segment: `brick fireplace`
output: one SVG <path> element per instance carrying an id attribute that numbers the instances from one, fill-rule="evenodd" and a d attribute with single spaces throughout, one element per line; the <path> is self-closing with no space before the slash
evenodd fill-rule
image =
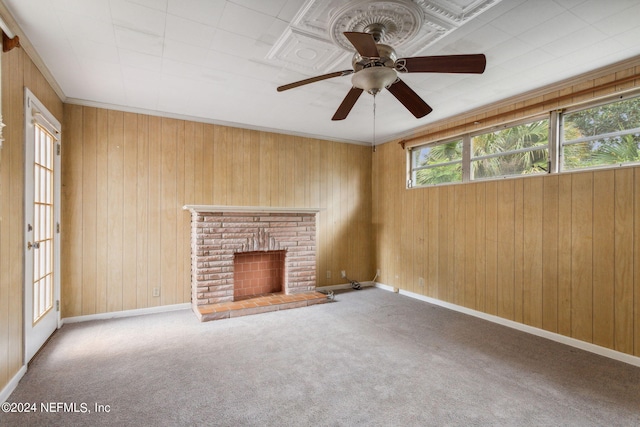
<path id="1" fill-rule="evenodd" d="M 316 215 L 319 210 L 271 208 L 187 205 L 183 208 L 191 212 L 191 270 L 192 308 L 201 321 L 240 315 L 229 307 L 239 306 L 233 302 L 267 294 L 276 295 L 282 300 L 284 308 L 308 305 L 318 302 L 325 296 L 316 292 Z M 249 305 L 246 301 L 247 314 L 281 309 L 281 305 Z M 255 271 L 244 273 L 250 268 L 249 264 L 254 264 Z M 237 272 L 233 265 L 240 265 Z M 275 264 L 280 266 L 277 270 Z"/>

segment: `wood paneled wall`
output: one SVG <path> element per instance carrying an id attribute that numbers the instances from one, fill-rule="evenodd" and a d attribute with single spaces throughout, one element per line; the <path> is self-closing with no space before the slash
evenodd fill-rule
<path id="1" fill-rule="evenodd" d="M 382 270 L 378 282 L 633 355 L 640 356 L 640 167 L 632 167 L 480 182 L 406 190 L 406 152 L 395 141 L 382 145 L 373 155 L 374 231 L 376 235 L 376 268 Z M 584 87 L 597 87 L 597 80 L 611 81 L 640 71 L 640 66 L 636 66 L 556 91 L 565 94 L 577 89 L 583 92 L 578 102 L 589 98 L 584 92 Z M 462 120 L 432 126 L 432 136 L 441 137 L 466 128 Z M 611 86 L 606 93 L 640 85 L 632 80 L 623 86 Z M 591 99 L 605 94 L 601 91 L 594 90 Z M 486 113 L 486 117 L 502 113 L 497 111 Z M 470 120 L 469 130 L 477 126 Z"/>
<path id="2" fill-rule="evenodd" d="M 16 48 L 7 53 L 2 53 L 2 110 L 3 120 L 6 125 L 3 134 L 4 140 L 0 155 L 0 390 L 4 387 L 19 370 L 23 363 L 23 318 L 24 210 L 24 111 L 24 87 L 28 87 L 59 121 L 63 116 L 63 104 L 30 59 L 21 48 Z"/>
<path id="3" fill-rule="evenodd" d="M 371 151 L 369 147 L 130 113 L 65 104 L 63 136 L 63 227 L 62 316 L 66 317 L 190 302 L 190 214 L 181 208 L 186 204 L 201 204 L 321 208 L 318 218 L 317 266 L 319 286 L 344 283 L 339 271 L 346 270 L 350 278 L 369 281 L 374 276 L 372 226 Z M 160 297 L 153 297 L 153 287 L 160 287 Z"/>

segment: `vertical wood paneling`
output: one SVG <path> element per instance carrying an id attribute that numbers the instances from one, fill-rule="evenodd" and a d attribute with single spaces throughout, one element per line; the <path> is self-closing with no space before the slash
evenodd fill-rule
<path id="1" fill-rule="evenodd" d="M 542 240 L 542 266 L 543 270 L 542 285 L 542 328 L 549 331 L 554 332 L 558 332 L 558 236 L 559 232 L 558 227 L 559 204 L 558 191 L 558 180 L 557 176 L 550 176 L 543 179 L 543 197 L 544 203 L 543 207 Z"/>
<path id="2" fill-rule="evenodd" d="M 571 196 L 572 211 L 571 222 L 571 336 L 584 341 L 591 342 L 593 335 L 593 298 L 592 275 L 593 219 L 593 172 L 575 174 L 572 181 Z"/>
<path id="3" fill-rule="evenodd" d="M 124 113 L 123 122 L 124 150 L 123 148 L 124 162 L 123 178 L 124 182 L 123 193 L 123 272 L 123 297 L 122 306 L 123 310 L 135 309 L 137 305 L 137 235 L 137 190 L 136 186 L 137 180 L 137 150 L 138 124 L 137 115 L 132 113 Z"/>
<path id="4" fill-rule="evenodd" d="M 83 120 L 80 107 L 73 106 L 65 110 L 65 126 L 63 133 L 69 132 L 69 139 L 64 141 L 64 163 L 62 163 L 61 180 L 70 184 L 62 186 L 61 193 L 62 198 L 65 202 L 65 221 L 75 224 L 80 224 L 80 227 L 66 230 L 61 235 L 61 250 L 64 256 L 76 259 L 81 259 L 83 255 L 83 233 L 82 229 L 83 211 L 83 164 L 82 160 L 83 152 L 83 144 L 76 138 L 82 131 L 82 124 Z M 61 292 L 67 297 L 62 301 L 63 310 L 82 311 L 83 295 L 83 287 L 70 287 L 68 281 L 61 281 Z M 65 277 L 70 277 L 72 282 L 81 282 L 83 274 L 83 262 L 69 264 L 65 263 L 60 273 Z"/>
<path id="5" fill-rule="evenodd" d="M 186 166 L 185 153 L 186 148 L 185 133 L 185 121 L 178 121 L 176 140 L 176 198 L 172 208 L 176 217 L 175 225 L 176 229 L 176 269 L 175 296 L 174 303 L 179 303 L 185 300 L 187 296 L 184 284 L 190 282 L 190 274 L 185 273 L 190 271 L 190 258 L 185 255 L 191 252 L 185 243 L 189 241 L 190 233 L 190 226 L 189 213 L 180 210 L 186 200 L 185 191 Z"/>
<path id="6" fill-rule="evenodd" d="M 486 272 L 487 262 L 486 239 L 486 184 L 480 182 L 477 186 L 475 204 L 476 204 L 475 213 L 475 231 L 476 235 L 475 242 L 476 254 L 475 252 L 476 266 L 475 271 L 476 293 L 476 299 L 474 307 L 477 310 L 484 311 L 486 306 Z"/>
<path id="7" fill-rule="evenodd" d="M 97 195 L 96 212 L 97 212 L 96 219 L 97 227 L 95 239 L 93 243 L 96 245 L 96 275 L 94 280 L 96 288 L 96 303 L 95 312 L 100 313 L 107 311 L 107 283 L 109 272 L 108 256 L 109 252 L 107 243 L 108 239 L 108 227 L 104 226 L 107 224 L 109 216 L 108 185 L 109 181 L 108 172 L 108 131 L 109 127 L 108 118 L 108 111 L 100 109 L 96 111 L 96 126 L 95 130 L 96 152 L 96 191 Z M 79 313 L 73 312 L 63 312 L 64 317 L 76 315 Z M 63 206 L 63 212 L 62 217 L 64 221 L 67 206 Z"/>
<path id="8" fill-rule="evenodd" d="M 258 206 L 266 206 L 270 205 L 270 192 L 271 176 L 272 166 L 271 168 L 272 161 L 271 157 L 273 152 L 270 146 L 271 139 L 270 134 L 259 133 L 259 147 L 258 149 L 260 167 L 259 171 L 260 173 L 258 181 Z"/>
<path id="9" fill-rule="evenodd" d="M 437 250 L 438 254 L 438 298 L 449 302 L 449 290 L 451 286 L 451 279 L 449 275 L 448 262 L 448 246 L 453 243 L 448 236 L 449 221 L 448 200 L 448 194 L 447 187 L 438 187 L 436 191 L 438 196 L 438 246 Z"/>
<path id="10" fill-rule="evenodd" d="M 196 160 L 195 155 L 197 146 L 202 137 L 202 125 L 197 123 L 189 122 L 184 122 L 184 160 L 183 197 L 178 201 L 182 200 L 186 204 L 192 204 L 189 200 L 196 200 L 195 169 L 195 164 Z M 191 273 L 190 240 L 190 213 L 183 210 L 181 215 L 178 213 L 179 221 L 178 227 L 183 229 L 182 233 L 187 233 L 179 239 L 183 246 L 181 251 L 183 268 L 182 278 L 178 280 L 182 283 L 190 283 Z M 190 301 L 190 288 L 182 285 L 182 295 L 179 301 Z M 257 183 L 258 176 L 252 177 Z"/>
<path id="11" fill-rule="evenodd" d="M 514 180 L 514 320 L 518 322 L 522 323 L 524 318 L 525 302 L 524 266 L 525 262 L 525 237 L 526 233 L 525 226 L 525 195 L 526 193 L 524 180 Z"/>
<path id="12" fill-rule="evenodd" d="M 309 192 L 308 197 L 305 203 L 305 207 L 316 207 L 321 206 L 320 197 L 321 178 L 320 171 L 320 147 L 321 141 L 317 140 L 314 140 L 307 144 L 307 152 L 306 154 L 309 158 L 309 164 L 308 169 L 306 172 L 307 179 L 309 180 Z M 369 196 L 368 206 L 363 206 L 363 208 L 367 209 L 371 212 L 372 208 L 371 201 L 371 196 Z M 366 157 L 361 158 L 361 162 L 366 161 Z M 371 179 L 369 179 L 362 182 L 371 182 Z M 361 164 L 361 167 L 366 166 L 366 164 Z"/>
<path id="13" fill-rule="evenodd" d="M 497 315 L 514 321 L 515 314 L 514 277 L 514 267 L 515 219 L 514 212 L 515 208 L 514 187 L 514 180 L 498 181 L 497 188 L 498 195 L 497 206 L 497 238 L 498 242 L 497 247 L 498 254 L 497 271 Z"/>
<path id="14" fill-rule="evenodd" d="M 414 191 L 414 201 L 412 209 L 414 212 L 414 227 L 415 245 L 413 249 L 414 253 L 420 253 L 425 255 L 418 257 L 412 256 L 409 258 L 414 260 L 413 272 L 415 283 L 415 292 L 425 295 L 425 277 L 426 265 L 429 254 L 425 239 L 425 229 L 427 225 L 425 221 L 425 216 L 427 211 L 428 201 L 425 200 L 425 192 L 419 191 Z"/>
<path id="15" fill-rule="evenodd" d="M 108 150 L 107 159 L 108 190 L 106 195 L 108 207 L 107 208 L 108 216 L 106 224 L 107 232 L 107 262 L 108 266 L 107 285 L 107 311 L 117 311 L 122 310 L 123 294 L 123 249 L 124 245 L 123 236 L 124 210 L 124 132 L 123 113 L 114 111 L 108 111 Z"/>
<path id="16" fill-rule="evenodd" d="M 317 236 L 318 236 L 317 245 L 317 277 L 318 285 L 323 286 L 328 284 L 326 273 L 329 269 L 329 265 L 328 261 L 330 248 L 324 243 L 330 240 L 328 235 L 329 223 L 329 209 L 318 213 L 316 221 L 318 225 Z M 319 159 L 320 175 L 326 178 L 321 182 L 319 190 L 320 202 L 320 206 L 329 206 L 329 188 L 330 184 L 328 179 L 326 179 L 329 167 L 328 162 L 329 161 L 328 154 L 329 144 L 320 145 L 319 152 Z M 265 151 L 272 152 L 265 147 Z"/>
<path id="17" fill-rule="evenodd" d="M 445 289 L 446 301 L 450 302 L 454 302 L 456 288 L 455 283 L 455 271 L 456 267 L 455 260 L 455 235 L 456 231 L 455 212 L 455 186 L 446 186 L 442 188 L 447 191 L 447 201 L 448 203 L 446 212 L 449 219 L 449 225 L 447 228 L 447 239 L 450 243 L 446 246 L 445 259 L 448 279 L 449 283 Z M 450 286 L 452 282 L 454 286 Z"/>
<path id="18" fill-rule="evenodd" d="M 0 224 L 0 367 L 0 383 L 5 385 L 22 366 L 22 336 L 23 322 L 22 313 L 23 265 L 24 261 L 23 250 L 24 216 L 23 205 L 14 201 L 21 200 L 24 192 L 24 138 L 23 111 L 24 57 L 20 49 L 16 49 L 3 55 L 2 64 L 2 105 L 3 119 L 7 125 L 3 130 L 4 140 L 0 158 L 0 213 L 2 220 Z"/>
<path id="19" fill-rule="evenodd" d="M 452 228 L 454 233 L 453 246 L 454 259 L 453 274 L 453 294 L 451 300 L 454 304 L 464 305 L 465 289 L 465 275 L 467 262 L 465 258 L 466 249 L 465 247 L 466 243 L 465 208 L 466 210 L 465 186 L 451 186 L 454 190 L 454 205 L 453 218 L 456 226 Z"/>
<path id="20" fill-rule="evenodd" d="M 599 171 L 593 183 L 593 197 L 595 202 L 593 206 L 593 334 L 593 343 L 604 347 L 613 348 L 614 340 L 614 274 L 615 269 L 614 262 L 615 256 L 614 237 L 614 193 L 615 189 L 614 180 L 614 171 Z"/>
<path id="21" fill-rule="evenodd" d="M 428 275 L 425 279 L 427 288 L 426 295 L 435 298 L 439 298 L 438 290 L 439 288 L 439 244 L 438 233 L 440 229 L 439 214 L 439 194 L 437 189 L 430 188 L 425 190 L 428 200 L 427 238 L 428 244 Z"/>
<path id="22" fill-rule="evenodd" d="M 201 162 L 198 163 L 202 165 L 196 169 L 200 172 L 199 176 L 202 178 L 196 181 L 196 188 L 201 190 L 195 194 L 198 196 L 197 200 L 202 200 L 202 204 L 214 204 L 214 181 L 213 176 L 214 172 L 221 173 L 216 169 L 214 145 L 215 125 L 205 124 L 203 131 L 203 139 L 202 144 L 199 144 L 198 148 L 202 147 L 200 152 L 202 156 Z"/>
<path id="23" fill-rule="evenodd" d="M 227 172 L 227 187 L 225 191 L 227 197 L 225 204 L 237 206 L 243 204 L 244 170 L 244 152 L 245 154 L 243 135 L 243 131 L 231 132 L 227 132 L 229 128 L 225 128 L 224 151 L 230 159 Z"/>
<path id="24" fill-rule="evenodd" d="M 561 203 L 559 204 L 558 217 L 558 293 L 558 332 L 563 335 L 567 336 L 571 336 L 571 279 L 572 229 L 571 224 L 572 210 L 571 195 L 572 181 L 574 174 L 559 175 L 559 191 Z"/>
<path id="25" fill-rule="evenodd" d="M 78 288 L 82 292 L 80 314 L 87 314 L 96 312 L 97 297 L 96 293 L 97 255 L 98 250 L 95 239 L 98 227 L 97 218 L 98 195 L 97 188 L 97 143 L 96 139 L 97 127 L 97 117 L 96 110 L 87 108 L 74 114 L 82 118 L 82 126 L 80 130 L 82 134 L 82 164 L 83 168 L 82 187 L 82 198 L 83 202 L 82 213 L 82 286 Z M 75 137 L 69 138 L 64 134 L 65 141 L 77 142 Z M 75 127 L 67 122 L 66 126 L 73 132 Z M 81 108 L 67 105 L 64 109 Z M 78 311 L 68 307 L 69 313 Z M 67 158 L 65 153 L 63 160 Z"/>
<path id="26" fill-rule="evenodd" d="M 9 238 L 9 220 L 2 220 L 0 224 L 0 385 L 6 385 L 15 372 L 8 367 L 12 361 L 9 354 L 11 346 L 17 346 L 19 342 L 11 342 L 9 336 L 9 326 L 19 320 L 9 318 L 9 294 L 11 286 L 11 281 L 9 277 L 10 262 L 9 255 L 10 251 Z M 0 217 L 9 219 L 7 192 L 6 188 L 11 181 L 12 177 L 9 173 L 10 162 L 8 142 L 3 142 L 3 147 L 0 151 Z M 3 95 L 1 99 L 4 116 L 3 119 L 9 121 L 7 111 L 10 104 L 8 95 L 9 91 L 8 79 L 9 71 L 6 64 L 7 60 L 3 60 L 1 66 L 1 75 L 6 77 L 0 79 L 1 88 Z M 3 129 L 5 141 L 9 141 L 8 134 L 8 129 Z M 22 340 L 20 336 L 20 345 Z"/>
<path id="27" fill-rule="evenodd" d="M 498 311 L 498 294 L 497 281 L 498 259 L 498 207 L 497 202 L 498 198 L 497 189 L 497 184 L 495 181 L 486 183 L 485 190 L 485 198 L 486 202 L 485 209 L 485 248 L 486 252 L 485 287 L 485 302 L 484 311 L 490 314 L 497 315 Z"/>
<path id="28" fill-rule="evenodd" d="M 150 115 L 149 120 L 149 137 L 148 166 L 149 174 L 148 209 L 148 253 L 147 257 L 148 267 L 148 280 L 146 300 L 146 306 L 149 307 L 161 305 L 161 297 L 152 296 L 154 288 L 158 288 L 161 296 L 163 292 L 161 285 L 161 254 L 162 250 L 161 246 L 162 242 L 161 237 L 161 215 L 162 211 L 161 200 L 162 172 L 161 174 L 162 160 L 162 144 L 161 119 Z"/>
<path id="29" fill-rule="evenodd" d="M 527 196 L 524 199 L 524 247 L 523 272 L 524 281 L 523 316 L 523 323 L 540 328 L 542 327 L 543 293 L 542 263 L 543 249 L 542 231 L 543 227 L 543 183 L 542 178 L 531 178 L 524 181 L 523 193 Z"/>
<path id="30" fill-rule="evenodd" d="M 136 210 L 135 215 L 137 228 L 136 235 L 136 308 L 142 308 L 147 307 L 149 291 L 149 263 L 145 261 L 148 260 L 149 248 L 149 190 L 150 186 L 149 175 L 149 116 L 139 115 L 138 120 L 136 144 L 137 149 L 136 176 Z"/>
<path id="31" fill-rule="evenodd" d="M 372 253 L 374 243 L 371 230 L 372 221 L 371 170 L 371 152 L 369 147 L 361 147 L 353 145 L 351 151 L 355 166 L 352 178 L 354 192 L 351 196 L 351 205 L 354 212 L 354 221 L 350 221 L 358 227 L 349 231 L 349 235 L 363 236 L 359 239 L 351 239 L 355 244 L 354 254 L 355 258 L 348 263 L 355 266 L 356 279 L 362 281 L 374 279 L 375 270 Z M 313 183 L 315 178 L 312 165 L 314 156 L 308 156 L 310 160 L 305 167 L 307 168 L 306 179 L 309 183 L 309 194 L 314 198 Z M 313 145 L 318 145 L 316 140 Z"/>
<path id="32" fill-rule="evenodd" d="M 176 262 L 177 256 L 177 238 L 176 234 L 177 220 L 177 170 L 177 121 L 169 119 L 162 119 L 161 128 L 161 144 L 160 207 L 160 244 L 162 249 L 160 253 L 160 272 L 161 286 L 160 300 L 162 305 L 176 304 L 177 268 Z"/>
<path id="33" fill-rule="evenodd" d="M 477 246 L 476 239 L 476 222 L 475 220 L 478 215 L 476 211 L 476 192 L 478 185 L 473 185 L 465 186 L 465 203 L 464 207 L 465 213 L 464 223 L 465 227 L 464 263 L 461 267 L 465 269 L 464 288 L 464 299 L 462 304 L 467 307 L 474 309 L 476 302 L 476 250 Z"/>
<path id="34" fill-rule="evenodd" d="M 634 248 L 633 235 L 630 231 L 634 229 L 634 200 L 628 196 L 634 194 L 633 184 L 634 174 L 633 169 L 621 169 L 615 171 L 615 208 L 614 245 L 615 255 L 614 259 L 615 271 L 614 309 L 615 335 L 615 344 L 614 349 L 626 353 L 633 354 L 634 326 L 633 312 L 634 288 L 633 284 L 634 274 Z M 601 178 L 599 172 L 597 180 Z"/>
<path id="35" fill-rule="evenodd" d="M 245 154 L 245 163 L 247 178 L 244 191 L 248 196 L 247 205 L 258 206 L 260 205 L 260 182 L 263 164 L 260 160 L 260 133 L 256 131 L 247 131 L 245 138 L 248 138 L 247 143 L 247 148 Z M 193 179 L 193 178 L 190 180 L 185 180 L 190 183 Z"/>
<path id="36" fill-rule="evenodd" d="M 214 126 L 213 139 L 210 143 L 213 145 L 213 170 L 211 171 L 213 184 L 213 203 L 223 205 L 231 204 L 230 199 L 235 196 L 229 193 L 232 188 L 229 177 L 230 173 L 229 169 L 233 170 L 233 152 L 229 149 L 232 143 L 229 139 L 229 132 L 227 127 L 219 126 Z"/>
<path id="37" fill-rule="evenodd" d="M 2 73 L 3 80 L 8 75 L 10 84 L 8 90 L 3 90 L 2 95 L 9 98 L 9 110 L 3 108 L 3 118 L 7 125 L 3 131 L 7 134 L 3 147 L 8 146 L 8 165 L 10 181 L 1 189 L 9 196 L 5 203 L 9 208 L 7 215 L 2 217 L 3 222 L 7 221 L 11 231 L 2 236 L 9 241 L 9 250 L 2 255 L 10 260 L 7 277 L 8 296 L 7 294 L 8 307 L 7 314 L 9 319 L 7 332 L 8 340 L 7 367 L 9 373 L 15 373 L 22 364 L 23 352 L 22 340 L 23 324 L 23 308 L 22 299 L 24 283 L 24 207 L 22 203 L 15 203 L 22 200 L 25 189 L 25 171 L 24 161 L 25 157 L 24 138 L 24 86 L 32 86 L 36 83 L 33 77 L 29 78 L 23 74 L 30 66 L 30 62 L 27 57 L 20 52 L 13 55 L 3 55 L 2 67 L 9 61 L 9 73 Z"/>
<path id="38" fill-rule="evenodd" d="M 295 137 L 290 144 L 289 150 L 292 151 L 293 157 L 292 161 L 293 167 L 293 193 L 292 206 L 304 206 L 305 196 L 308 190 L 307 187 L 308 183 L 304 176 L 308 168 L 307 164 L 308 160 L 305 154 L 307 142 L 300 137 Z M 355 168 L 350 168 L 348 172 L 353 173 L 356 172 Z M 354 189 L 354 185 L 350 185 L 350 191 Z M 350 160 L 355 160 L 350 155 Z"/>

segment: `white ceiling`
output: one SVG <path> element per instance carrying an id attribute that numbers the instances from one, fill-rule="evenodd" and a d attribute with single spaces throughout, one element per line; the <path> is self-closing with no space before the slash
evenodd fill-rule
<path id="1" fill-rule="evenodd" d="M 41 58 L 69 102 L 161 114 L 230 125 L 353 142 L 380 143 L 408 134 L 411 130 L 438 120 L 626 59 L 640 55 L 640 2 L 633 0 L 412 0 L 426 10 L 444 9 L 456 12 L 438 20 L 441 36 L 424 41 L 424 46 L 394 46 L 399 57 L 410 56 L 485 53 L 488 65 L 483 75 L 430 74 L 422 73 L 403 74 L 401 78 L 435 110 L 422 119 L 416 119 L 386 90 L 375 99 L 375 134 L 373 97 L 364 93 L 345 121 L 335 122 L 330 119 L 351 86 L 350 77 L 340 77 L 277 93 L 277 86 L 324 73 L 351 68 L 351 54 L 333 43 L 326 24 L 337 9 L 363 0 L 79 0 L 2 0 Z M 482 13 L 474 14 L 480 3 Z"/>

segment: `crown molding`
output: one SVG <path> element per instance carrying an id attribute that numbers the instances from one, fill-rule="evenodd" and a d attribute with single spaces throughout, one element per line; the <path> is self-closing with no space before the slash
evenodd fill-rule
<path id="1" fill-rule="evenodd" d="M 45 79 L 49 84 L 62 102 L 66 102 L 67 98 L 63 91 L 42 59 L 28 38 L 17 23 L 13 16 L 4 3 L 0 0 L 0 16 L 11 30 L 13 32 L 19 37 L 21 47 L 37 68 L 43 75 Z"/>

